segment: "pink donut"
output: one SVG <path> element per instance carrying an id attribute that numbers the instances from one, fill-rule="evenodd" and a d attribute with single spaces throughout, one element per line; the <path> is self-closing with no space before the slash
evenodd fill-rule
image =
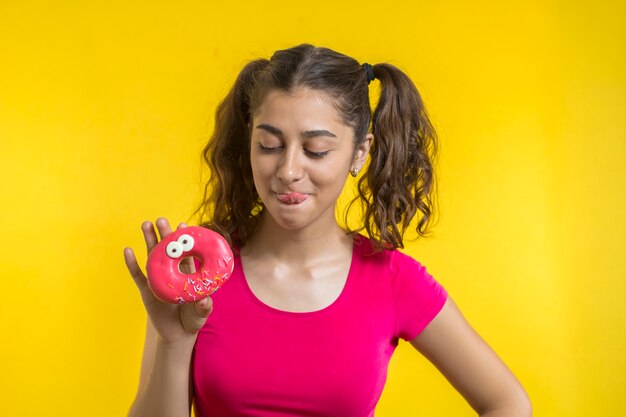
<path id="1" fill-rule="evenodd" d="M 207 228 L 199 226 L 190 226 L 173 232 L 160 241 L 149 254 L 146 267 L 147 273 L 148 285 L 156 297 L 165 302 L 176 304 L 182 304 L 200 300 L 213 293 L 222 286 L 231 275 L 234 265 L 233 254 L 226 240 L 219 234 Z M 191 274 L 182 273 L 179 268 L 180 261 L 190 256 L 199 259 L 200 263 L 199 269 L 196 261 L 196 272 Z"/>

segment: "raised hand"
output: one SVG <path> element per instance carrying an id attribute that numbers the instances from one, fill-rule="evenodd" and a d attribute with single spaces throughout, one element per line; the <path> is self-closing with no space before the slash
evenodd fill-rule
<path id="1" fill-rule="evenodd" d="M 194 340 L 198 332 L 204 324 L 213 307 L 212 299 L 208 297 L 196 302 L 178 305 L 166 303 L 156 298 L 148 286 L 147 279 L 137 262 L 132 248 L 124 248 L 124 254 L 125 262 L 130 274 L 139 290 L 146 311 L 161 341 L 170 344 Z M 153 225 L 149 220 L 141 225 L 148 255 L 158 242 L 157 236 Z M 172 232 L 168 220 L 160 217 L 155 223 L 161 240 Z M 181 269 L 185 272 L 193 272 L 193 260 L 189 258 L 181 263 Z M 181 223 L 178 228 L 186 227 L 185 223 Z"/>

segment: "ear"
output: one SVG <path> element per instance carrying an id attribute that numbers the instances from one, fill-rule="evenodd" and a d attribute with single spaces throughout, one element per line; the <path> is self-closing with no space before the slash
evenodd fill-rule
<path id="1" fill-rule="evenodd" d="M 353 162 L 352 163 L 351 170 L 356 168 L 357 170 L 361 170 L 361 169 L 365 163 L 367 155 L 368 155 L 370 147 L 374 137 L 372 133 L 368 133 L 365 138 L 365 140 L 360 143 L 356 148 L 354 154 Z"/>

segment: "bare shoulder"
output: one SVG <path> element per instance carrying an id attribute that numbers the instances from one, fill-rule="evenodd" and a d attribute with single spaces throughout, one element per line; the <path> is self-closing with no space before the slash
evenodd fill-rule
<path id="1" fill-rule="evenodd" d="M 528 416 L 532 414 L 530 401 L 523 387 L 506 365 L 467 321 L 452 298 L 448 296 L 446 303 L 438 314 L 424 330 L 409 343 L 430 361 L 466 400 L 473 409 L 480 414 L 494 410 L 509 410 L 511 416 Z"/>

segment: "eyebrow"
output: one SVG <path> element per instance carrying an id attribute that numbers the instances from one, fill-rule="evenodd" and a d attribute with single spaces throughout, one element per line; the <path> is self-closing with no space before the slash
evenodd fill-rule
<path id="1" fill-rule="evenodd" d="M 301 132 L 301 137 L 304 139 L 321 136 L 326 137 L 336 138 L 337 136 L 333 133 L 327 130 L 323 129 L 319 129 L 315 130 L 310 130 Z M 283 132 L 279 129 L 273 126 L 266 124 L 260 124 L 255 127 L 257 128 L 265 130 L 277 136 L 283 137 L 284 136 Z"/>

